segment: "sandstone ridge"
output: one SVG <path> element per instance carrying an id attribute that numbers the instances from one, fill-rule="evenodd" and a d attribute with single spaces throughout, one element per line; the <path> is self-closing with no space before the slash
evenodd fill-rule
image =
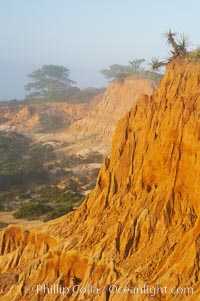
<path id="1" fill-rule="evenodd" d="M 86 117 L 75 122 L 68 128 L 67 133 L 68 135 L 72 135 L 76 140 L 83 139 L 89 139 L 89 143 L 94 145 L 98 143 L 105 145 L 105 149 L 110 149 L 112 137 L 117 123 L 131 108 L 137 101 L 142 94 L 151 95 L 155 90 L 156 86 L 155 82 L 151 80 L 143 79 L 126 78 L 123 82 L 114 82 L 109 85 L 103 96 L 102 100 L 98 103 L 96 107 L 89 111 Z M 88 141 L 85 142 L 88 144 Z"/>
<path id="2" fill-rule="evenodd" d="M 142 96 L 137 103 L 118 124 L 113 140 L 110 157 L 106 157 L 99 174 L 95 188 L 77 211 L 51 222 L 42 227 L 27 231 L 20 227 L 11 226 L 1 232 L 1 253 L 0 262 L 1 278 L 0 287 L 1 291 L 0 300 L 80 300 L 122 301 L 135 300 L 141 301 L 153 299 L 147 294 L 113 294 L 103 289 L 113 283 L 122 287 L 132 287 L 146 285 L 153 286 L 158 284 L 164 287 L 194 287 L 194 294 L 183 295 L 157 294 L 153 300 L 197 300 L 200 293 L 199 280 L 200 230 L 200 134 L 200 68 L 198 64 L 187 63 L 177 60 L 170 63 L 167 67 L 166 73 L 156 92 L 151 96 Z M 35 285 L 43 283 L 47 285 L 59 284 L 66 287 L 94 285 L 103 290 L 100 294 L 70 294 L 66 296 L 44 295 L 36 296 Z"/>
<path id="3" fill-rule="evenodd" d="M 47 121 L 52 117 L 52 124 L 54 121 L 53 117 L 57 117 L 57 119 L 62 119 L 63 125 L 60 130 L 65 130 L 73 123 L 80 119 L 84 118 L 91 109 L 96 106 L 101 99 L 102 98 L 102 94 L 95 96 L 87 103 L 73 104 L 61 102 L 54 102 L 35 104 L 20 104 L 16 103 L 12 105 L 2 106 L 0 109 L 0 118 L 5 120 L 0 127 L 0 128 L 5 129 L 17 131 L 26 133 L 26 132 L 30 133 L 38 132 L 42 131 L 42 126 L 41 121 L 42 115 L 46 115 Z M 48 130 L 51 131 L 51 129 Z"/>

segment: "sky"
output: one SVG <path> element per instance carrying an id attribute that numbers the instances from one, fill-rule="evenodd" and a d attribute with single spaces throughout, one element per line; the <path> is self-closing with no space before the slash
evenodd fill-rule
<path id="1" fill-rule="evenodd" d="M 70 69 L 71 79 L 76 81 L 78 86 L 82 88 L 93 86 L 98 87 L 106 86 L 107 82 L 99 71 L 108 67 L 113 64 L 128 64 L 129 60 L 143 58 L 148 61 L 153 57 L 166 58 L 168 55 L 166 42 L 162 34 L 171 28 L 175 32 L 188 34 L 193 47 L 200 45 L 199 25 L 200 0 L 170 0 L 166 1 L 156 0 L 27 0 L 0 0 L 0 100 L 19 99 L 25 96 L 24 86 L 27 82 L 27 75 L 45 64 L 62 65 Z"/>

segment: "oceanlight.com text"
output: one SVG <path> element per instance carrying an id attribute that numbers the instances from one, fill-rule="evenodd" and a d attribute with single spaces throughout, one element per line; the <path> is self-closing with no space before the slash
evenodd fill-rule
<path id="1" fill-rule="evenodd" d="M 108 292 L 112 295 L 137 295 L 141 294 L 148 295 L 152 297 L 171 294 L 172 295 L 191 295 L 194 293 L 194 289 L 191 287 L 181 287 L 173 286 L 175 287 L 162 286 L 158 284 L 152 286 L 145 284 L 142 286 L 121 286 L 114 284 L 106 285 L 103 287 L 99 287 L 96 285 L 80 286 L 82 285 L 75 285 L 71 287 L 65 287 L 57 284 L 49 285 L 44 284 L 40 284 L 36 286 L 36 295 L 65 295 L 63 296 L 71 295 L 80 295 L 89 296 L 102 294 Z"/>

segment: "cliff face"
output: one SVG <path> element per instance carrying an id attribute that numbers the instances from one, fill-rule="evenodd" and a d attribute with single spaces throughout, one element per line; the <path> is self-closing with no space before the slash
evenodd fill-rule
<path id="1" fill-rule="evenodd" d="M 110 149 L 112 137 L 117 123 L 131 108 L 137 101 L 142 94 L 151 95 L 155 90 L 156 86 L 154 82 L 149 80 L 143 79 L 138 79 L 128 78 L 121 82 L 117 82 L 111 83 L 105 92 L 102 99 L 98 104 L 98 105 L 91 110 L 86 117 L 72 124 L 66 133 L 73 135 L 72 136 L 77 139 L 90 137 L 90 143 L 96 144 L 97 143 L 105 144 Z"/>
<path id="2" fill-rule="evenodd" d="M 37 132 L 42 130 L 41 118 L 46 115 L 47 122 L 51 117 L 53 123 L 59 119 L 61 121 L 62 119 L 62 126 L 65 130 L 74 122 L 85 117 L 89 113 L 87 112 L 94 108 L 100 101 L 103 95 L 99 95 L 92 98 L 89 103 L 75 104 L 71 104 L 60 102 L 45 103 L 44 105 L 26 105 L 16 104 L 12 106 L 2 106 L 0 109 L 0 118 L 5 120 L 1 126 L 3 128 L 11 129 L 16 131 L 23 132 Z"/>
<path id="3" fill-rule="evenodd" d="M 165 76 L 155 93 L 151 96 L 143 96 L 118 124 L 113 140 L 111 155 L 105 159 L 98 177 L 96 187 L 77 211 L 49 223 L 46 226 L 28 231 L 18 227 L 9 227 L 1 233 L 1 247 L 0 268 L 2 272 L 0 285 L 2 300 L 100 300 L 104 301 L 152 300 L 150 294 L 113 293 L 103 289 L 112 284 L 118 285 L 123 288 L 147 285 L 153 287 L 159 284 L 168 289 L 190 287 L 194 288 L 194 293 L 187 293 L 168 294 L 157 292 L 153 300 L 197 300 L 200 293 L 199 281 L 200 231 L 200 117 L 200 66 L 190 63 L 186 64 L 180 61 L 175 61 L 168 64 Z M 72 288 L 76 285 L 83 287 L 91 285 L 100 289 L 99 293 L 89 292 L 82 294 L 69 293 L 65 296 L 53 294 L 45 295 L 40 290 L 40 299 L 36 294 L 36 285 L 45 283 L 48 287 L 54 284 Z"/>

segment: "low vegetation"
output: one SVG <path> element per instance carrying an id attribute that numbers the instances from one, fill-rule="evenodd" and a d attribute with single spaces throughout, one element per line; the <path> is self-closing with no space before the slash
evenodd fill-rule
<path id="1" fill-rule="evenodd" d="M 82 195 L 77 192 L 70 190 L 66 188 L 64 189 L 60 189 L 55 186 L 48 186 L 39 190 L 38 193 L 40 195 L 40 199 L 44 200 L 42 201 L 47 201 L 53 203 L 68 203 L 72 204 L 79 203 L 82 199 Z"/>
<path id="2" fill-rule="evenodd" d="M 30 202 L 25 202 L 21 204 L 17 210 L 13 215 L 16 218 L 24 218 L 29 220 L 33 220 L 51 211 L 52 209 L 53 208 L 49 205 L 38 201 L 28 201 Z"/>
<path id="3" fill-rule="evenodd" d="M 136 59 L 129 62 L 129 65 L 121 65 L 115 64 L 110 66 L 109 69 L 104 69 L 100 71 L 107 79 L 111 79 L 111 81 L 123 81 L 125 78 L 130 77 L 137 79 L 150 79 L 155 81 L 158 82 L 161 80 L 162 76 L 161 74 L 149 71 L 150 70 L 145 69 L 143 65 L 144 65 L 145 61 L 144 59 Z"/>
<path id="4" fill-rule="evenodd" d="M 85 156 L 71 155 L 67 157 L 59 162 L 56 161 L 52 146 L 40 143 L 34 144 L 31 140 L 20 134 L 14 133 L 0 132 L 0 211 L 15 211 L 14 218 L 38 219 L 45 218 L 45 220 L 60 216 L 70 211 L 81 203 L 83 197 L 80 191 L 90 190 L 94 187 L 99 168 L 86 168 L 86 165 L 92 163 L 101 163 L 103 159 L 102 155 L 96 151 Z M 63 181 L 65 188 L 60 190 L 56 185 Z M 83 166 L 83 168 L 78 167 Z"/>
<path id="5" fill-rule="evenodd" d="M 48 186 L 44 187 L 38 191 L 38 196 L 33 199 L 26 201 L 22 202 L 18 208 L 13 215 L 16 218 L 24 218 L 30 220 L 42 218 L 46 221 L 63 215 L 73 210 L 73 208 L 81 203 L 83 196 L 76 192 L 66 189 L 59 189 L 54 186 Z"/>
<path id="6" fill-rule="evenodd" d="M 14 186 L 19 187 L 26 187 L 31 186 L 34 184 L 48 183 L 48 175 L 46 170 L 44 166 L 44 163 L 55 159 L 52 146 L 45 144 L 39 143 L 33 145 L 29 139 L 22 135 L 17 133 L 8 133 L 0 132 L 0 191 L 6 191 Z"/>
<path id="7" fill-rule="evenodd" d="M 200 61 L 200 47 L 198 47 L 198 48 L 188 54 L 186 58 L 186 61 L 189 62 L 199 63 Z"/>
<path id="8" fill-rule="evenodd" d="M 66 167 L 71 168 L 77 166 L 81 164 L 95 163 L 99 163 L 103 162 L 103 157 L 101 153 L 97 152 L 90 152 L 89 154 L 85 156 L 77 155 L 73 154 L 66 157 L 62 160 L 61 159 L 60 166 L 62 167 Z"/>
<path id="9" fill-rule="evenodd" d="M 67 204 L 62 204 L 62 205 L 55 208 L 49 213 L 46 216 L 44 220 L 45 221 L 47 221 L 57 218 L 66 214 L 73 210 L 73 205 Z"/>
<path id="10" fill-rule="evenodd" d="M 164 61 L 159 61 L 159 59 L 157 58 L 152 58 L 150 64 L 152 71 L 157 72 L 161 67 L 166 65 L 172 60 L 178 58 L 180 58 L 188 62 L 200 63 L 200 47 L 192 51 L 189 51 L 190 42 L 188 37 L 184 34 L 182 34 L 178 35 L 177 33 L 173 33 L 170 28 L 169 32 L 164 33 L 164 36 L 167 40 L 167 42 L 171 49 L 170 50 L 170 57 Z"/>
<path id="11" fill-rule="evenodd" d="M 11 211 L 16 209 L 20 203 L 28 199 L 31 199 L 30 191 L 25 191 L 26 187 L 19 187 L 13 186 L 15 187 L 11 187 L 8 191 L 0 193 L 0 211 Z"/>
<path id="12" fill-rule="evenodd" d="M 0 222 L 0 229 L 3 228 L 7 227 L 8 225 L 9 224 L 1 221 Z"/>

